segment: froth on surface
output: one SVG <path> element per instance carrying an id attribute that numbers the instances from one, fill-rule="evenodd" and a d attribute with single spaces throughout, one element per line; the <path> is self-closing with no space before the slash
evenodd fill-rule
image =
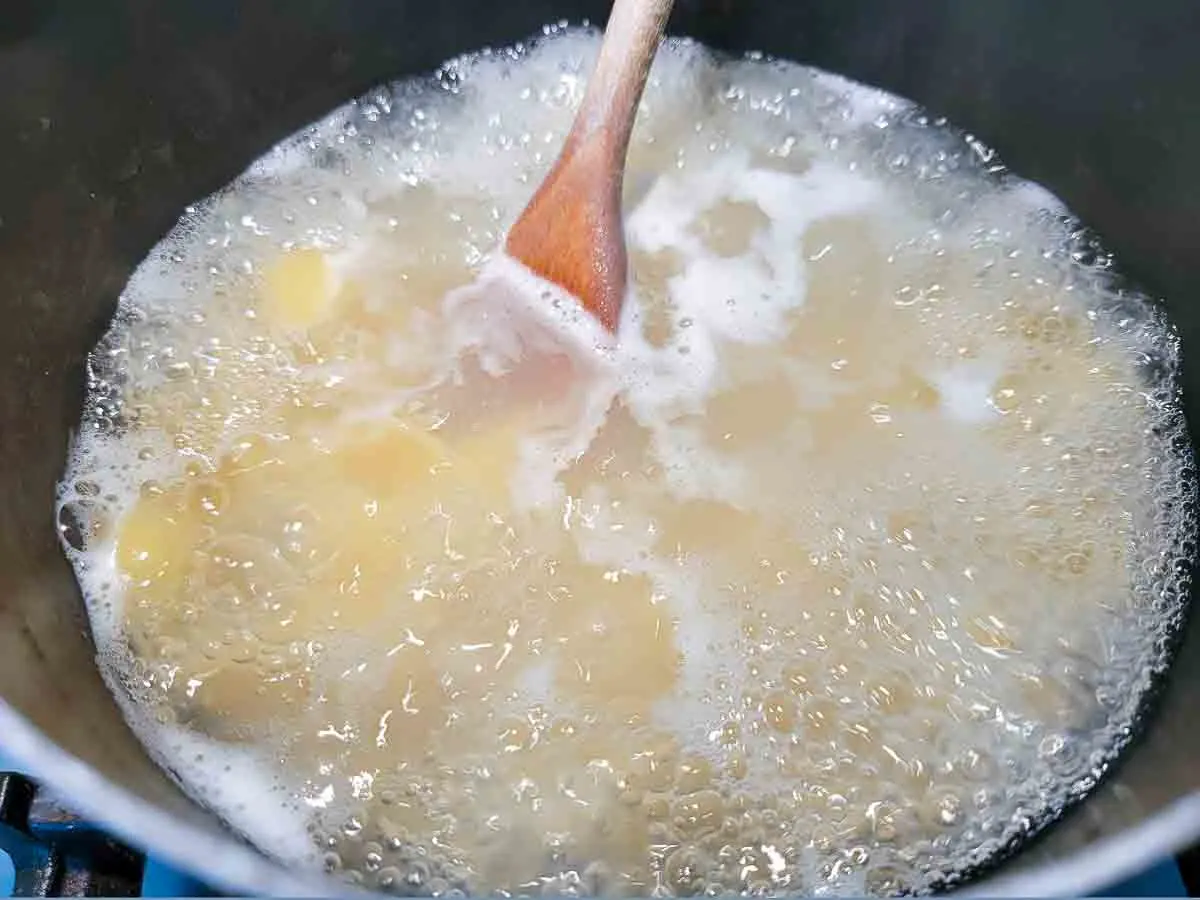
<path id="1" fill-rule="evenodd" d="M 630 152 L 626 204 L 632 280 L 619 343 L 612 347 L 552 296 L 541 320 L 520 273 L 492 251 L 559 148 L 598 45 L 595 33 L 552 28 L 537 46 L 447 62 L 434 79 L 378 89 L 269 153 L 228 190 L 192 209 L 131 279 L 112 330 L 94 355 L 88 407 L 58 499 L 64 539 L 88 601 L 102 670 L 149 750 L 195 795 L 269 853 L 391 892 L 890 893 L 943 886 L 1025 836 L 1094 784 L 1126 737 L 1184 603 L 1181 558 L 1192 541 L 1190 453 L 1173 395 L 1174 338 L 1146 304 L 1112 290 L 1101 267 L 1086 264 L 1063 206 L 1042 188 L 995 174 L 990 152 L 926 121 L 906 102 L 827 74 L 776 61 L 718 62 L 691 42 L 669 42 L 656 61 Z M 500 316 L 492 277 L 524 294 Z"/>

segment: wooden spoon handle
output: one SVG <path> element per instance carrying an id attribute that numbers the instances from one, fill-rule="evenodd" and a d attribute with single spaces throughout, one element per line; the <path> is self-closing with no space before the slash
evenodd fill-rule
<path id="1" fill-rule="evenodd" d="M 605 31 L 605 38 L 572 130 L 571 139 L 577 141 L 601 139 L 622 168 L 637 110 L 647 77 L 673 5 L 673 0 L 615 0 Z M 606 128 L 610 129 L 603 135 L 593 133 Z M 619 110 L 628 114 L 613 114 Z"/>

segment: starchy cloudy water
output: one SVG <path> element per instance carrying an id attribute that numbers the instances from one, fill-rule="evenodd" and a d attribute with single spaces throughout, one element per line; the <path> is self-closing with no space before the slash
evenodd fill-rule
<path id="1" fill-rule="evenodd" d="M 65 544 L 87 598 L 102 671 L 149 752 L 195 797 L 271 855 L 393 893 L 889 893 L 936 888 L 996 856 L 1089 789 L 1125 741 L 1183 608 L 1183 561 L 1192 546 L 1190 453 L 1174 396 L 1175 338 L 1147 304 L 1113 289 L 1054 197 L 1001 171 L 987 151 L 891 96 L 797 65 L 758 59 L 719 62 L 694 43 L 670 42 L 657 59 L 631 146 L 626 201 L 632 284 L 618 346 L 601 346 L 576 322 L 577 350 L 566 360 L 532 353 L 510 371 L 523 331 L 499 332 L 497 284 L 526 284 L 551 313 L 571 309 L 494 250 L 560 147 L 599 44 L 596 33 L 552 27 L 535 46 L 469 56 L 350 104 L 271 152 L 226 190 L 196 206 L 136 272 L 92 364 L 90 397 L 58 499 Z"/>

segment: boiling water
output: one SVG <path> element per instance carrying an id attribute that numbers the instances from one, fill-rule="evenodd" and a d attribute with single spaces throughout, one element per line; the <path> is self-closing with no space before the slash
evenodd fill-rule
<path id="1" fill-rule="evenodd" d="M 552 28 L 535 48 L 474 55 L 350 105 L 268 154 L 227 190 L 192 210 L 137 271 L 93 363 L 90 399 L 59 499 L 65 542 L 87 597 L 103 672 L 150 752 L 193 794 L 269 853 L 392 892 L 884 893 L 942 886 L 996 856 L 1090 788 L 1125 741 L 1181 611 L 1191 460 L 1173 395 L 1174 339 L 1143 302 L 1116 294 L 1053 197 L 1000 171 L 988 153 L 889 96 L 798 66 L 756 59 L 719 63 L 694 44 L 671 43 L 657 59 L 631 148 L 626 204 L 633 281 L 619 348 L 583 348 L 591 368 L 566 381 L 561 366 L 492 378 L 488 323 L 454 305 L 491 255 L 560 145 L 598 46 L 595 34 Z"/>

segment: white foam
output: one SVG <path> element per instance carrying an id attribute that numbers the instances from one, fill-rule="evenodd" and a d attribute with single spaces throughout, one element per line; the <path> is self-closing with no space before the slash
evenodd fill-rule
<path id="1" fill-rule="evenodd" d="M 274 772 L 276 768 L 272 761 L 253 747 L 239 747 L 209 739 L 183 728 L 156 725 L 155 756 L 167 768 L 206 805 L 225 812 L 243 834 L 263 850 L 289 865 L 311 868 L 319 863 L 319 856 L 297 807 L 298 787 L 282 781 Z"/>
<path id="2" fill-rule="evenodd" d="M 814 71 L 811 76 L 816 84 L 839 98 L 846 105 L 840 118 L 850 130 L 889 121 L 893 117 L 912 108 L 912 102 L 852 81 L 842 76 L 822 71 Z"/>
<path id="3" fill-rule="evenodd" d="M 997 373 L 980 371 L 978 367 L 961 366 L 956 368 L 935 373 L 932 379 L 939 392 L 942 408 L 949 415 L 965 423 L 978 424 L 994 420 L 1000 415 L 992 400 Z"/>

